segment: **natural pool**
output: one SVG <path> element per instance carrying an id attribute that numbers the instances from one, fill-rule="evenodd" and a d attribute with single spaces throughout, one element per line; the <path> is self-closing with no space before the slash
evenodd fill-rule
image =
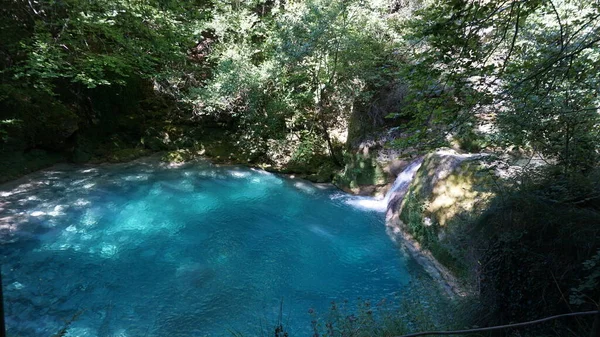
<path id="1" fill-rule="evenodd" d="M 91 167 L 59 166 L 2 186 L 0 193 L 0 222 L 1 258 L 8 331 L 16 336 L 52 336 L 67 326 L 65 336 L 183 336 L 230 335 L 230 331 L 242 332 L 245 336 L 270 335 L 279 315 L 282 298 L 285 327 L 294 335 L 311 336 L 309 308 L 323 313 L 333 301 L 391 298 L 401 293 L 421 269 L 399 249 L 385 233 L 384 216 L 378 204 L 368 199 L 346 195 L 331 187 L 317 185 L 256 170 L 199 162 L 178 167 L 168 167 L 148 159 L 131 163 Z"/>

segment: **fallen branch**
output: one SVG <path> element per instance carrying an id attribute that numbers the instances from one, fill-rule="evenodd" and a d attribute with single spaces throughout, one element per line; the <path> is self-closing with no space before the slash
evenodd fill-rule
<path id="1" fill-rule="evenodd" d="M 397 337 L 412 337 L 432 335 L 447 335 L 464 334 L 468 334 L 478 332 L 490 331 L 511 328 L 526 326 L 544 322 L 564 317 L 573 316 L 594 315 L 600 313 L 600 311 L 588 311 L 584 312 L 578 312 L 558 315 L 547 317 L 545 318 L 527 322 L 517 323 L 491 327 L 470 329 L 465 330 L 445 331 L 434 331 L 422 332 L 399 336 Z"/>

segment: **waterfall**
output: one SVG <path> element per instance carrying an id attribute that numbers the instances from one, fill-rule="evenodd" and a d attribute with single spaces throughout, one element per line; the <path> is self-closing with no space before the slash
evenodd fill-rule
<path id="1" fill-rule="evenodd" d="M 342 199 L 344 203 L 351 205 L 351 206 L 366 210 L 372 210 L 380 212 L 385 212 L 391 209 L 395 209 L 399 202 L 405 195 L 417 171 L 420 167 L 424 159 L 420 158 L 410 163 L 397 177 L 389 190 L 383 199 L 377 199 L 372 197 L 360 196 L 351 196 L 344 194 L 340 194 L 332 197 L 336 199 Z"/>
<path id="2" fill-rule="evenodd" d="M 408 188 L 414 177 L 419 168 L 420 168 L 424 158 L 420 158 L 410 163 L 397 177 L 390 189 L 386 194 L 384 200 L 387 209 L 395 209 L 398 203 L 403 199 L 407 192 Z"/>

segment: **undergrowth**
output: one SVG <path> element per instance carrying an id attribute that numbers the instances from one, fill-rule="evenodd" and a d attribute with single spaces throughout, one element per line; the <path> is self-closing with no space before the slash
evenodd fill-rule
<path id="1" fill-rule="evenodd" d="M 441 291 L 440 287 L 427 276 L 421 276 L 413 279 L 402 291 L 389 298 L 383 298 L 375 301 L 367 299 L 359 299 L 355 301 L 332 301 L 327 311 L 319 312 L 311 307 L 307 311 L 307 324 L 310 324 L 313 337 L 364 337 L 379 336 L 388 337 L 428 330 L 443 330 L 461 327 L 468 325 L 468 315 L 462 316 L 456 313 L 468 311 L 459 308 L 471 306 L 467 301 L 450 300 L 446 294 Z M 294 336 L 295 334 L 289 333 L 280 316 L 268 334 L 262 332 L 260 336 L 272 336 L 281 337 Z"/>

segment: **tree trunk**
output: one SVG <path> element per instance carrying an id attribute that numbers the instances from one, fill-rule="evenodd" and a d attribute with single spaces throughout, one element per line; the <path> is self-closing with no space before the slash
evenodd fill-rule
<path id="1" fill-rule="evenodd" d="M 328 149 L 330 153 L 330 156 L 335 165 L 341 167 L 341 161 L 337 157 L 334 150 L 333 145 L 330 138 L 327 125 L 325 119 L 324 107 L 324 103 L 326 99 L 326 91 L 324 87 L 319 93 L 319 97 L 316 109 L 317 109 L 317 122 L 320 125 L 323 136 L 327 143 Z"/>
<path id="2" fill-rule="evenodd" d="M 3 291 L 2 274 L 1 269 L 1 265 L 0 268 L 0 337 L 6 337 L 5 318 L 4 310 Z"/>
<path id="3" fill-rule="evenodd" d="M 321 124 L 323 135 L 327 143 L 329 152 L 332 159 L 332 160 L 336 166 L 342 166 L 335 153 L 328 131 L 327 126 L 326 126 L 324 121 L 321 121 Z"/>

